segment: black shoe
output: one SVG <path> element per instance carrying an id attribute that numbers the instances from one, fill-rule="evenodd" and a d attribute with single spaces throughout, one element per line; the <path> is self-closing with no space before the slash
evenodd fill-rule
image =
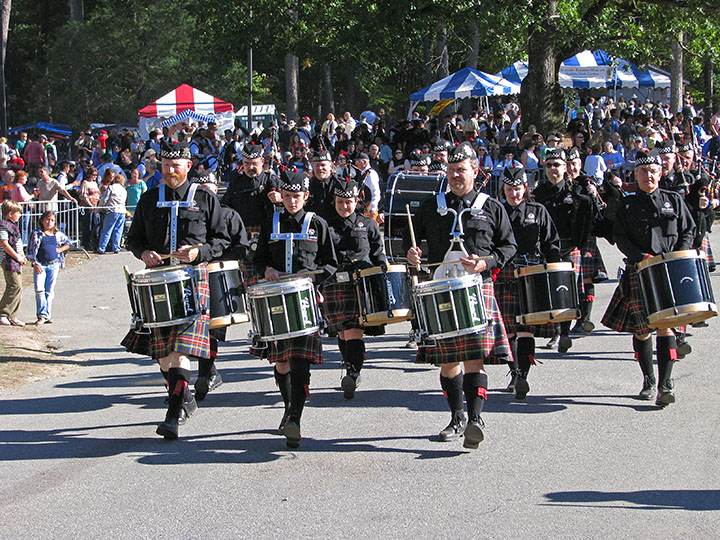
<path id="1" fill-rule="evenodd" d="M 464 431 L 464 435 L 463 448 L 477 449 L 479 445 L 484 439 L 483 429 L 485 426 L 481 418 L 478 416 L 470 421 Z"/>
<path id="2" fill-rule="evenodd" d="M 295 448 L 299 447 L 301 436 L 300 426 L 299 423 L 291 420 L 288 420 L 284 426 L 282 431 L 286 438 L 286 445 L 290 448 Z"/>
<path id="3" fill-rule="evenodd" d="M 586 321 L 582 321 L 581 327 L 582 329 L 582 333 L 586 336 L 590 335 L 593 331 L 595 329 L 595 325 L 589 320 L 584 320 Z"/>
<path id="4" fill-rule="evenodd" d="M 447 442 L 456 440 L 460 437 L 464 430 L 466 425 L 465 414 L 461 411 L 454 413 L 451 421 L 446 428 L 443 429 L 439 434 L 439 440 L 443 442 Z"/>
<path id="5" fill-rule="evenodd" d="M 510 371 L 511 379 L 506 389 L 507 393 L 508 392 L 514 393 L 515 391 L 517 377 L 517 373 L 514 369 Z"/>
<path id="6" fill-rule="evenodd" d="M 598 272 L 596 276 L 592 278 L 592 282 L 595 284 L 608 280 L 608 276 L 607 273 L 603 272 Z"/>
<path id="7" fill-rule="evenodd" d="M 570 330 L 570 334 L 581 334 L 584 332 L 583 327 L 583 323 L 581 319 L 578 319 L 575 324 Z"/>
<path id="8" fill-rule="evenodd" d="M 283 416 L 279 425 L 278 430 L 280 434 L 284 434 L 284 428 L 288 421 L 290 416 L 290 413 L 289 408 L 286 408 L 284 412 Z"/>
<path id="9" fill-rule="evenodd" d="M 568 351 L 572 346 L 572 340 L 570 337 L 566 336 L 561 336 L 559 340 L 558 348 L 558 352 L 562 354 L 567 353 Z"/>
<path id="10" fill-rule="evenodd" d="M 193 395 L 189 391 L 185 397 L 178 419 L 178 425 L 184 425 L 188 418 L 196 412 L 198 408 L 197 403 Z"/>
<path id="11" fill-rule="evenodd" d="M 360 381 L 359 374 L 349 371 L 348 371 L 346 375 L 342 378 L 341 382 L 341 386 L 345 399 L 353 399 L 355 394 L 356 389 Z"/>
<path id="12" fill-rule="evenodd" d="M 675 403 L 676 399 L 673 390 L 673 379 L 669 379 L 658 387 L 658 393 L 656 401 L 656 405 L 661 408 L 663 408 L 673 403 Z"/>
<path id="13" fill-rule="evenodd" d="M 550 349 L 557 349 L 560 338 L 560 334 L 555 334 L 545 346 L 545 348 Z"/>
<path id="14" fill-rule="evenodd" d="M 210 391 L 220 386 L 223 382 L 223 381 L 219 372 L 214 372 L 209 375 L 209 377 L 198 377 L 194 385 L 195 391 L 195 397 L 198 401 L 202 401 Z"/>
<path id="15" fill-rule="evenodd" d="M 530 388 L 527 379 L 527 373 L 519 373 L 517 379 L 515 387 L 515 399 L 520 400 L 524 400 Z"/>
<path id="16" fill-rule="evenodd" d="M 715 272 L 716 268 L 716 264 L 713 263 L 708 265 L 708 269 L 710 273 Z"/>
<path id="17" fill-rule="evenodd" d="M 694 328 L 704 328 L 709 326 L 709 324 L 705 321 L 699 321 L 701 322 L 693 323 L 692 326 Z"/>
<path id="18" fill-rule="evenodd" d="M 692 353 L 692 348 L 689 344 L 684 337 L 677 337 L 677 358 L 680 360 L 684 358 L 688 355 Z"/>
<path id="19" fill-rule="evenodd" d="M 178 438 L 179 430 L 178 432 L 179 420 L 179 416 L 173 416 L 169 411 L 166 416 L 165 421 L 158 426 L 156 430 L 157 434 L 162 436 L 168 440 L 174 440 Z"/>
<path id="20" fill-rule="evenodd" d="M 645 376 L 642 389 L 638 396 L 641 400 L 652 400 L 655 395 L 655 386 L 656 382 L 654 378 L 649 376 Z"/>

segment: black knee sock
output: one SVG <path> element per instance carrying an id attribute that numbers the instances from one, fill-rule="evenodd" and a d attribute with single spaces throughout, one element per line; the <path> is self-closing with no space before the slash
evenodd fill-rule
<path id="1" fill-rule="evenodd" d="M 583 320 L 590 321 L 595 294 L 595 289 L 594 284 L 590 283 L 591 284 L 585 284 L 585 296 L 583 314 Z"/>
<path id="2" fill-rule="evenodd" d="M 185 399 L 185 395 L 188 390 L 188 384 L 191 374 L 189 370 L 182 368 L 170 368 L 168 371 L 169 397 L 168 404 L 169 402 L 168 413 L 174 415 L 178 415 Z"/>
<path id="3" fill-rule="evenodd" d="M 652 342 L 651 338 L 643 341 L 634 336 L 633 337 L 633 347 L 637 361 L 644 376 L 648 376 L 654 381 L 653 356 Z"/>
<path id="4" fill-rule="evenodd" d="M 677 359 L 677 344 L 675 336 L 659 336 L 656 338 L 657 348 L 658 375 L 658 386 L 671 386 L 666 383 L 671 377 L 674 363 Z"/>
<path id="5" fill-rule="evenodd" d="M 290 373 L 286 373 L 282 374 L 278 372 L 277 367 L 274 367 L 274 374 L 275 380 L 280 392 L 286 409 L 289 407 L 290 401 L 291 386 L 290 381 Z"/>
<path id="6" fill-rule="evenodd" d="M 446 397 L 451 411 L 454 412 L 463 411 L 463 374 L 461 373 L 456 376 L 451 378 L 442 376 L 440 378 L 441 387 L 445 396 Z"/>
<path id="7" fill-rule="evenodd" d="M 198 377 L 210 377 L 213 373 L 217 371 L 215 368 L 215 364 L 213 359 L 198 358 Z"/>
<path id="8" fill-rule="evenodd" d="M 310 370 L 310 365 L 308 361 L 292 358 L 290 362 L 290 420 L 299 423 L 304 407 L 305 402 L 309 394 Z"/>
<path id="9" fill-rule="evenodd" d="M 518 355 L 517 348 L 517 336 L 513 336 L 513 337 L 508 339 L 511 347 L 512 359 L 508 363 L 509 368 L 511 371 L 515 371 L 518 365 L 517 362 Z"/>
<path id="10" fill-rule="evenodd" d="M 534 337 L 520 337 L 517 341 L 517 358 L 519 370 L 527 376 L 531 366 L 534 361 L 535 345 Z"/>
<path id="11" fill-rule="evenodd" d="M 566 321 L 559 324 L 560 328 L 560 335 L 564 337 L 568 337 L 570 331 L 571 323 L 570 321 Z"/>
<path id="12" fill-rule="evenodd" d="M 338 339 L 338 346 L 343 360 L 345 360 L 346 356 L 346 346 L 347 342 L 338 336 L 337 341 Z"/>
<path id="13" fill-rule="evenodd" d="M 365 345 L 363 339 L 346 340 L 346 363 L 351 370 L 358 374 L 359 374 L 362 368 L 365 358 Z"/>
<path id="14" fill-rule="evenodd" d="M 463 380 L 463 389 L 467 403 L 468 415 L 470 420 L 477 420 L 482 411 L 484 403 L 487 398 L 487 390 L 488 378 L 486 373 L 465 373 Z"/>

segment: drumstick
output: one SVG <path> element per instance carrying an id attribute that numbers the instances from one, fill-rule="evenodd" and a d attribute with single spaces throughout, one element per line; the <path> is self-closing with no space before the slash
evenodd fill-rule
<path id="1" fill-rule="evenodd" d="M 456 260 L 446 261 L 435 263 L 428 264 L 427 267 L 433 267 L 443 265 L 457 264 L 461 264 L 463 262 L 459 259 Z M 483 256 L 478 258 L 481 260 L 488 261 L 493 260 L 494 256 Z"/>
<path id="2" fill-rule="evenodd" d="M 172 257 L 174 255 L 170 254 L 164 254 L 160 256 L 161 260 L 165 260 Z M 201 243 L 199 244 L 197 244 L 190 247 L 190 249 L 197 248 L 199 249 L 203 244 Z"/>
<path id="3" fill-rule="evenodd" d="M 307 276 L 314 275 L 318 275 L 325 272 L 324 268 L 310 271 L 289 274 L 287 273 L 280 273 L 280 279 L 291 278 L 301 278 Z M 265 283 L 271 281 L 263 278 L 257 281 L 257 283 Z"/>
<path id="4" fill-rule="evenodd" d="M 123 265 L 123 270 L 125 275 L 126 281 L 127 284 L 130 285 L 130 274 L 129 269 L 127 265 Z"/>
<path id="5" fill-rule="evenodd" d="M 411 240 L 411 244 L 413 248 L 417 249 L 416 238 L 415 239 L 414 229 L 412 221 L 412 216 L 410 211 L 409 204 L 406 204 L 406 210 L 408 219 L 408 223 Z M 418 263 L 416 266 L 416 271 L 420 271 L 422 266 Z"/>

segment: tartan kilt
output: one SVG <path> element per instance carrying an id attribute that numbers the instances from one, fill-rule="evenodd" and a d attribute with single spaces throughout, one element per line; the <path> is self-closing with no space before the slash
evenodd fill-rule
<path id="1" fill-rule="evenodd" d="M 627 332 L 641 335 L 651 333 L 655 331 L 650 327 L 643 301 L 639 275 L 635 269 L 627 264 L 622 278 L 615 291 L 611 300 L 601 320 L 602 324 L 611 329 L 621 332 Z"/>
<path id="2" fill-rule="evenodd" d="M 251 355 L 266 359 L 271 363 L 280 362 L 287 362 L 292 358 L 299 360 L 303 360 L 313 364 L 323 364 L 322 340 L 318 331 L 310 335 L 266 343 L 267 347 L 262 349 L 256 348 L 253 344 L 249 351 Z"/>
<path id="3" fill-rule="evenodd" d="M 243 277 L 245 288 L 257 284 L 259 280 L 263 278 L 255 271 L 254 263 L 247 259 L 243 259 L 238 261 Z M 246 230 L 249 240 L 254 234 L 258 235 L 261 227 L 250 227 L 246 226 Z"/>
<path id="4" fill-rule="evenodd" d="M 587 243 L 583 248 L 581 252 L 581 261 L 582 275 L 586 278 L 593 278 L 597 276 L 599 272 L 607 273 L 602 256 L 597 245 L 597 237 L 590 237 Z"/>
<path id="5" fill-rule="evenodd" d="M 176 352 L 182 355 L 210 359 L 209 306 L 209 292 L 208 267 L 205 262 L 194 267 L 200 303 L 203 314 L 193 321 L 179 325 L 149 329 L 150 333 L 138 333 L 132 328 L 120 343 L 129 352 L 151 357 L 156 360 L 167 356 L 172 352 Z"/>
<path id="6" fill-rule="evenodd" d="M 574 248 L 574 249 L 561 258 L 564 262 L 572 262 L 576 278 L 579 298 L 584 298 L 583 266 L 581 253 L 578 248 Z"/>
<path id="7" fill-rule="evenodd" d="M 499 309 L 502 314 L 507 335 L 515 335 L 519 332 L 530 332 L 536 337 L 553 337 L 554 333 L 554 325 L 549 323 L 538 325 L 522 325 L 516 322 L 515 316 L 522 314 L 522 306 L 521 306 L 519 281 L 516 278 L 511 281 L 500 281 L 500 274 L 494 286 L 495 290 L 495 296 Z"/>
<path id="8" fill-rule="evenodd" d="M 483 283 L 482 290 L 489 323 L 486 329 L 480 332 L 457 337 L 436 340 L 437 346 L 426 346 L 421 344 L 418 348 L 416 362 L 438 364 L 484 360 L 486 364 L 494 364 L 505 363 L 513 357 L 502 318 L 494 294 L 492 281 Z"/>
<path id="9" fill-rule="evenodd" d="M 701 249 L 707 256 L 707 260 L 708 266 L 713 266 L 715 263 L 710 243 L 708 234 L 706 233 L 702 240 Z"/>
<path id="10" fill-rule="evenodd" d="M 324 282 L 321 290 L 324 300 L 320 306 L 323 317 L 331 331 L 337 332 L 348 329 L 358 328 L 362 328 L 359 322 L 359 306 L 356 286 L 352 281 L 348 282 L 338 283 L 334 275 L 330 280 Z"/>

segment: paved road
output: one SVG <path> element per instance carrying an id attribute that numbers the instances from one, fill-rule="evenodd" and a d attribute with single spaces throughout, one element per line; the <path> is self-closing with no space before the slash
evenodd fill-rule
<path id="1" fill-rule="evenodd" d="M 490 390 L 485 414 L 486 440 L 477 451 L 465 451 L 459 443 L 438 443 L 432 439 L 450 417 L 439 388 L 438 369 L 412 363 L 413 352 L 403 348 L 409 323 L 392 326 L 385 337 L 368 339 L 368 361 L 362 386 L 353 402 L 342 399 L 337 345 L 327 340 L 325 365 L 312 369 L 312 395 L 304 416 L 302 449 L 290 452 L 275 431 L 283 410 L 269 366 L 247 355 L 247 325 L 233 327 L 220 364 L 226 384 L 211 394 L 181 432 L 181 439 L 170 443 L 154 435 L 155 425 L 164 418 L 163 389 L 157 368 L 147 359 L 127 354 L 117 345 L 127 329 L 129 313 L 121 265 L 141 266 L 128 253 L 95 258 L 61 274 L 57 295 L 52 331 L 61 350 L 55 361 L 87 365 L 67 376 L 29 385 L 0 397 L 0 462 L 3 484 L 0 490 L 0 533 L 3 538 L 450 538 L 708 538 L 720 536 L 720 443 L 718 401 L 720 386 L 715 319 L 707 329 L 692 330 L 693 353 L 675 368 L 678 403 L 664 411 L 634 398 L 641 386 L 640 372 L 632 356 L 630 337 L 603 330 L 578 340 L 566 356 L 539 349 L 541 365 L 531 371 L 531 393 L 524 403 L 501 391 L 508 384 L 505 367 L 489 366 Z M 599 284 L 594 319 L 597 323 L 616 283 Z M 620 254 L 603 242 L 608 268 L 617 268 Z M 33 297 L 26 292 L 23 316 L 33 319 Z M 714 245 L 720 247 L 720 233 L 714 234 Z M 715 289 L 720 291 L 720 279 L 714 275 Z"/>

